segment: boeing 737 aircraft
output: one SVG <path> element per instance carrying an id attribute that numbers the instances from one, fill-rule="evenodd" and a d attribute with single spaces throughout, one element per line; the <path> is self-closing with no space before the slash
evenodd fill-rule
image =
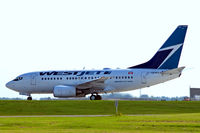
<path id="1" fill-rule="evenodd" d="M 180 57 L 183 46 L 186 33 L 188 25 L 179 25 L 171 35 L 152 58 L 148 61 L 142 64 L 137 65 L 129 67 L 126 69 L 114 69 L 92 70 L 75 70 L 53 71 L 47 71 L 33 72 L 22 74 L 6 84 L 6 87 L 18 92 L 22 95 L 26 95 L 28 96 L 27 100 L 32 100 L 31 94 L 53 93 L 54 97 L 64 98 L 73 97 L 84 97 L 88 94 L 91 94 L 90 99 L 93 100 L 101 100 L 101 96 L 98 94 L 103 93 L 117 92 L 128 91 L 148 87 L 174 79 L 180 77 L 182 71 L 185 67 L 178 67 Z"/>

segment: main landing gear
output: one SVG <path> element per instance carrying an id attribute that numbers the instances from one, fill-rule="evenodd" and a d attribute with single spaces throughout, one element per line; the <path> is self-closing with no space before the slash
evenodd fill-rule
<path id="1" fill-rule="evenodd" d="M 99 95 L 98 94 L 97 92 L 95 96 L 93 93 L 90 97 L 90 100 L 101 100 L 103 98 Z"/>
<path id="2" fill-rule="evenodd" d="M 27 96 L 27 100 L 32 100 L 32 97 L 30 95 L 28 98 Z"/>

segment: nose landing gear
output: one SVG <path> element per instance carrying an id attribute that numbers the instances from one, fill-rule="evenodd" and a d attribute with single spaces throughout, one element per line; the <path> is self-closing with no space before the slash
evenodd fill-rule
<path id="1" fill-rule="evenodd" d="M 27 100 L 32 100 L 31 94 L 29 93 L 23 92 L 19 92 L 20 96 L 21 95 L 29 96 L 27 98 Z"/>

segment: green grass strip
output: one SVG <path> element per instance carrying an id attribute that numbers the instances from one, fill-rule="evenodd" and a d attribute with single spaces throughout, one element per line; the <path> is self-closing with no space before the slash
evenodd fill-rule
<path id="1" fill-rule="evenodd" d="M 0 115 L 55 115 L 114 115 L 115 113 L 115 105 L 114 101 L 103 101 L 105 100 L 100 101 L 80 100 L 73 100 L 39 101 L 28 101 L 24 100 L 18 101 L 7 100 L 4 100 L 0 101 Z M 196 101 L 119 101 L 119 113 L 126 114 L 169 114 L 190 113 L 200 113 L 200 102 Z"/>
<path id="2" fill-rule="evenodd" d="M 155 133 L 159 132 L 170 133 L 175 133 L 182 132 L 180 133 L 196 132 L 200 132 L 200 113 L 192 113 L 188 114 L 176 114 L 160 115 L 138 116 L 122 116 L 100 117 L 47 117 L 25 118 L 0 118 L 0 132 L 6 133 L 13 132 L 27 133 L 27 132 L 31 133 L 46 132 L 56 132 L 60 133 L 64 132 L 75 133 L 114 133 Z"/>

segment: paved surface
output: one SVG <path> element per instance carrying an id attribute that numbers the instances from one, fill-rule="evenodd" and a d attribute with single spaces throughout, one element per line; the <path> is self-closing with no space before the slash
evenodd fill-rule
<path id="1" fill-rule="evenodd" d="M 26 115 L 22 116 L 0 116 L 0 118 L 10 118 L 25 117 L 100 117 L 113 116 L 111 115 Z"/>

